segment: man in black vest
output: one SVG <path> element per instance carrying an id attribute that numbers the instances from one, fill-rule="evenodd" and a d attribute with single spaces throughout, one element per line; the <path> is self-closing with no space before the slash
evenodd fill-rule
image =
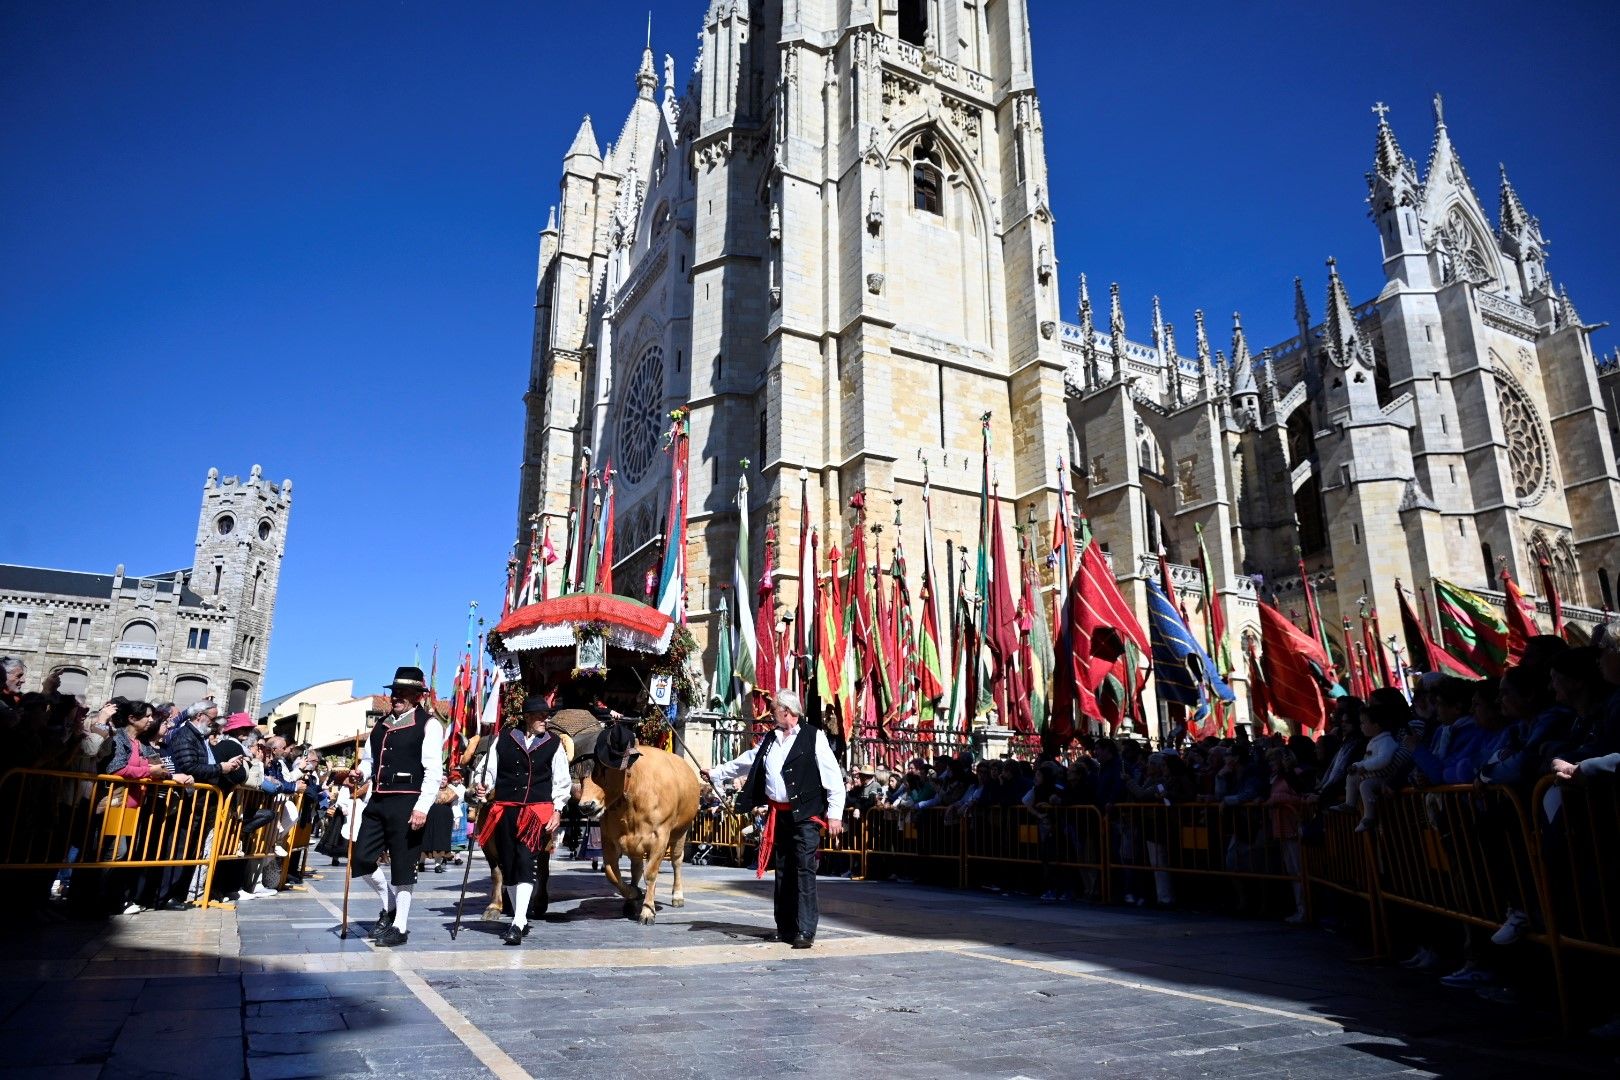
<path id="1" fill-rule="evenodd" d="M 824 732 L 802 724 L 803 706 L 795 692 L 779 691 L 773 708 L 775 725 L 752 750 L 703 774 L 719 788 L 746 771 L 748 779 L 737 801 L 737 810 L 745 814 L 757 807 L 770 807 L 762 830 L 757 874 L 761 878 L 774 850 L 775 887 L 774 900 L 777 940 L 791 943 L 796 950 L 812 947 L 818 923 L 816 880 L 819 827 L 824 824 L 830 836 L 841 835 L 846 783 Z"/>
<path id="2" fill-rule="evenodd" d="M 537 888 L 544 898 L 549 883 L 549 842 L 560 821 L 559 806 L 568 802 L 571 784 L 568 759 L 557 737 L 546 730 L 551 707 L 543 696 L 531 695 L 524 700 L 522 721 L 501 733 L 484 759 L 474 783 L 478 798 L 493 793 L 483 813 L 477 840 L 481 847 L 494 841 L 504 885 L 513 913 L 513 921 L 502 937 L 505 945 L 519 946 L 529 932 L 529 910 Z"/>
<path id="3" fill-rule="evenodd" d="M 382 900 L 382 911 L 371 933 L 375 944 L 389 948 L 407 943 L 408 920 L 427 811 L 439 789 L 443 771 L 444 726 L 421 703 L 426 691 L 423 673 L 418 667 L 399 667 L 389 688 L 391 713 L 375 723 L 361 758 L 360 773 L 369 779 L 370 793 L 361 817 L 351 868 L 352 877 L 369 877 Z M 389 853 L 390 865 L 386 872 L 378 867 L 383 851 Z"/>

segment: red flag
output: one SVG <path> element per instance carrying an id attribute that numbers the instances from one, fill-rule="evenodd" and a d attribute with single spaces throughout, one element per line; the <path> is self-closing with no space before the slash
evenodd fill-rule
<path id="1" fill-rule="evenodd" d="M 1550 562 L 1543 556 L 1538 559 L 1538 567 L 1543 589 L 1551 607 L 1552 633 L 1558 636 L 1565 636 L 1565 629 L 1561 599 L 1551 574 Z"/>
<path id="2" fill-rule="evenodd" d="M 1065 632 L 1069 637 L 1069 656 L 1060 659 L 1059 668 L 1068 672 L 1057 682 L 1080 703 L 1084 715 L 1111 719 L 1116 725 L 1127 699 L 1140 691 L 1140 684 L 1128 687 L 1130 670 L 1138 664 L 1125 665 L 1128 648 L 1134 648 L 1143 660 L 1150 654 L 1150 645 L 1132 609 L 1120 591 L 1115 576 L 1094 537 L 1087 536 L 1071 586 Z M 1110 688 L 1107 710 L 1097 696 L 1110 680 L 1118 681 L 1118 688 Z M 1145 665 L 1140 676 L 1145 679 Z M 1060 718 L 1065 710 L 1057 709 Z"/>
<path id="3" fill-rule="evenodd" d="M 1369 691 L 1388 685 L 1388 672 L 1380 663 L 1381 653 L 1378 645 L 1373 627 L 1366 615 L 1361 617 L 1361 644 L 1365 660 L 1365 680 Z"/>
<path id="4" fill-rule="evenodd" d="M 1002 724 L 1025 731 L 1033 730 L 1028 713 L 1029 701 L 1020 691 L 1015 666 L 1019 643 L 1016 608 L 1012 599 L 1009 569 L 1005 551 L 999 494 L 993 494 L 991 502 L 991 591 L 986 632 L 994 666 L 991 676 L 991 687 Z"/>
<path id="5" fill-rule="evenodd" d="M 767 526 L 764 550 L 764 568 L 760 583 L 756 619 L 757 655 L 755 665 L 755 688 L 762 693 L 773 696 L 779 690 L 776 649 L 775 616 L 775 590 L 773 568 L 773 552 L 776 540 L 774 526 Z"/>
<path id="6" fill-rule="evenodd" d="M 1270 734 L 1272 729 L 1268 690 L 1251 642 L 1245 646 L 1251 702 L 1251 712 L 1262 734 Z"/>
<path id="7" fill-rule="evenodd" d="M 598 578 L 595 584 L 598 592 L 613 593 L 613 569 L 615 541 L 615 522 L 616 486 L 613 481 L 614 472 L 610 459 L 604 474 L 604 481 L 607 491 L 603 522 L 604 538 L 598 569 Z"/>
<path id="8" fill-rule="evenodd" d="M 548 583 L 549 573 L 546 567 L 558 561 L 558 556 L 550 536 L 548 520 L 545 530 L 542 545 L 542 564 L 540 572 L 540 600 L 548 599 Z"/>
<path id="9" fill-rule="evenodd" d="M 1268 705 L 1273 715 L 1292 722 L 1300 732 L 1316 735 L 1326 725 L 1327 711 L 1321 687 L 1332 667 L 1319 642 L 1296 626 L 1272 605 L 1262 601 L 1259 605 L 1261 620 L 1263 664 L 1268 694 Z"/>
<path id="10" fill-rule="evenodd" d="M 1507 627 L 1508 662 L 1510 666 L 1519 664 L 1529 640 L 1540 633 L 1534 621 L 1533 610 L 1528 604 L 1509 570 L 1505 566 L 1501 573 L 1505 595 L 1505 620 Z"/>

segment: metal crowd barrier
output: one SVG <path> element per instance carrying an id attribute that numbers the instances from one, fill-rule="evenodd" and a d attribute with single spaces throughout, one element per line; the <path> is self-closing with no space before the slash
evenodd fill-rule
<path id="1" fill-rule="evenodd" d="M 1544 913 L 1548 933 L 1556 945 L 1612 957 L 1620 956 L 1620 884 L 1614 876 L 1620 865 L 1620 786 L 1613 783 L 1558 784 L 1549 776 L 1538 784 L 1531 799 L 1536 855 L 1545 883 L 1546 903 Z"/>
<path id="2" fill-rule="evenodd" d="M 885 809 L 869 810 L 863 817 L 866 873 L 870 873 L 871 860 L 875 857 L 888 863 L 913 861 L 927 863 L 948 863 L 954 865 L 958 888 L 963 884 L 964 867 L 961 830 L 956 820 L 948 821 L 944 809 Z"/>
<path id="3" fill-rule="evenodd" d="M 0 776 L 0 819 L 5 822 L 0 850 L 0 870 L 133 869 L 205 865 L 210 859 L 199 839 L 217 818 L 223 799 L 221 790 L 207 784 L 183 785 L 170 781 L 151 781 L 67 771 L 17 769 Z"/>
<path id="4" fill-rule="evenodd" d="M 1123 891 L 1145 895 L 1145 885 L 1128 886 L 1125 882 L 1151 872 L 1155 891 L 1164 899 L 1175 875 L 1211 876 L 1239 880 L 1277 881 L 1297 886 L 1304 892 L 1304 869 L 1289 870 L 1273 821 L 1278 817 L 1289 819 L 1286 839 L 1297 839 L 1299 832 L 1297 815 L 1291 807 L 1249 803 L 1230 805 L 1215 803 L 1139 803 L 1113 805 L 1108 816 L 1113 842 L 1107 869 L 1124 880 L 1113 883 L 1113 896 Z"/>
<path id="5" fill-rule="evenodd" d="M 1021 868 L 1027 878 L 1038 867 L 1043 889 L 1059 884 L 1079 887 L 1067 889 L 1088 899 L 1105 900 L 1108 894 L 1105 817 L 1093 806 L 1057 806 L 1039 808 L 1039 814 L 1022 807 L 977 807 L 961 814 L 963 878 L 966 885 L 978 884 L 982 874 L 995 868 Z"/>
<path id="6" fill-rule="evenodd" d="M 1355 831 L 1357 815 L 1338 813 L 1319 813 L 1313 820 L 1320 828 L 1315 841 L 1303 844 L 1304 867 L 1308 901 L 1314 910 L 1316 889 L 1325 889 L 1366 905 L 1374 957 L 1385 957 L 1388 952 L 1373 846 L 1373 833 Z"/>

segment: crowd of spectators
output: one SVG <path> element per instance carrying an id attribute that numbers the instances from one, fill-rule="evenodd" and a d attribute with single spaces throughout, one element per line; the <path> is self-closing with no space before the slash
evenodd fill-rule
<path id="1" fill-rule="evenodd" d="M 227 716 L 211 698 L 184 707 L 114 697 L 92 712 L 48 678 L 40 692 L 22 693 L 25 665 L 14 657 L 2 657 L 5 685 L 0 691 L 0 775 L 17 768 L 84 775 L 84 781 L 59 776 L 31 776 L 21 811 L 31 817 L 25 824 L 30 862 L 98 863 L 98 867 L 20 874 L 21 888 L 5 890 L 4 902 L 46 919 L 182 910 L 197 905 L 209 885 L 206 865 L 105 867 L 107 863 L 144 863 L 208 857 L 216 840 L 215 803 L 196 797 L 199 783 L 226 792 L 252 792 L 230 804 L 242 808 L 230 833 L 237 850 L 220 855 L 212 881 L 212 900 L 247 901 L 302 885 L 307 851 L 291 843 L 295 833 L 314 836 L 330 830 L 345 843 L 356 822 L 347 766 L 331 767 L 312 749 L 264 732 L 245 712 Z M 170 781 L 162 786 L 96 783 L 93 777 L 109 775 L 132 781 Z M 134 829 L 113 827 L 110 814 L 136 812 Z M 80 851 L 81 843 L 101 844 L 101 851 Z"/>

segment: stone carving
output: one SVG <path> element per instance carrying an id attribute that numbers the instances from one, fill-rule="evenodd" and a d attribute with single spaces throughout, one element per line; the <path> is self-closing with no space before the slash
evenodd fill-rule
<path id="1" fill-rule="evenodd" d="M 1103 454 L 1092 455 L 1090 469 L 1090 478 L 1094 484 L 1106 484 L 1109 478 L 1109 474 Z"/>
<path id="2" fill-rule="evenodd" d="M 1049 320 L 1043 320 L 1040 324 L 1040 333 L 1044 339 L 1051 339 L 1055 331 L 1056 327 L 1055 321 Z"/>
<path id="3" fill-rule="evenodd" d="M 868 226 L 873 235 L 877 235 L 880 231 L 884 218 L 884 214 L 881 191 L 875 189 L 869 193 L 868 208 L 866 218 Z"/>
<path id="4" fill-rule="evenodd" d="M 866 283 L 868 291 L 874 295 L 881 294 L 884 284 L 884 275 L 881 273 L 869 273 L 866 277 Z"/>
<path id="5" fill-rule="evenodd" d="M 1195 456 L 1188 456 L 1179 460 L 1177 464 L 1177 485 L 1183 504 L 1191 504 L 1200 498 L 1201 492 L 1196 479 L 1196 470 L 1197 460 Z"/>
<path id="6" fill-rule="evenodd" d="M 1437 232 L 1437 243 L 1441 261 L 1442 279 L 1445 284 L 1460 279 L 1479 284 L 1490 282 L 1495 277 L 1489 270 L 1484 250 L 1476 231 L 1460 206 L 1452 206 Z"/>

